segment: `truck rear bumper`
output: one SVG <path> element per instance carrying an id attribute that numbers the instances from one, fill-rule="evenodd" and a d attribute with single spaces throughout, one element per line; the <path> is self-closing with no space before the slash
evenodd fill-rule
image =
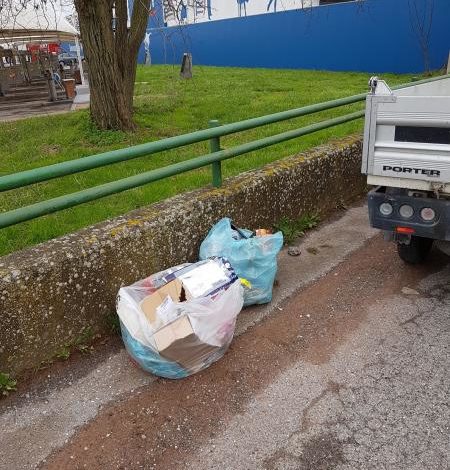
<path id="1" fill-rule="evenodd" d="M 450 240 L 450 201 L 442 199 L 438 199 L 425 197 L 413 197 L 406 194 L 394 194 L 386 193 L 386 188 L 381 186 L 370 191 L 368 197 L 369 216 L 371 225 L 376 228 L 391 232 L 396 232 L 399 226 L 400 227 L 414 230 L 411 234 L 422 237 L 430 238 L 438 240 Z M 435 220 L 430 221 L 424 221 L 420 214 L 423 208 L 430 208 L 434 210 L 436 214 Z M 399 212 L 400 207 L 404 205 L 408 205 L 412 207 L 414 212 L 412 216 L 407 219 L 402 217 Z M 380 206 L 384 203 L 389 203 L 392 207 L 392 213 L 389 215 L 383 215 L 380 211 Z"/>

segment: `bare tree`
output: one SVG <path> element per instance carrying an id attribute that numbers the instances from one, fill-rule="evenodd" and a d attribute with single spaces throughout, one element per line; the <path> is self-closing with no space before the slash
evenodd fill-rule
<path id="1" fill-rule="evenodd" d="M 431 69 L 430 50 L 430 37 L 433 23 L 434 9 L 434 0 L 414 0 L 408 0 L 409 12 L 411 25 L 420 47 L 424 64 L 424 68 L 425 72 L 429 73 Z"/>

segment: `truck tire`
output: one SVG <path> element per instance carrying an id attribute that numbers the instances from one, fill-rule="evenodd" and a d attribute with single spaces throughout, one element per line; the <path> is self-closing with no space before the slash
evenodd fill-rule
<path id="1" fill-rule="evenodd" d="M 413 236 L 412 235 L 411 240 L 409 245 L 397 243 L 397 250 L 400 257 L 403 261 L 409 264 L 419 264 L 423 263 L 426 259 L 431 250 L 433 243 L 433 239 L 421 237 Z"/>

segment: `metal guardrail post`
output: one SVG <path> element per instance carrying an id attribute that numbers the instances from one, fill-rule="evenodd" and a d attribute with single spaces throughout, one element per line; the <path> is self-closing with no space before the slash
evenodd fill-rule
<path id="1" fill-rule="evenodd" d="M 213 186 L 217 188 L 222 186 L 222 165 L 221 161 L 217 161 L 212 164 L 212 182 Z M 220 137 L 214 137 L 210 139 L 210 152 L 213 153 L 221 151 L 220 144 Z M 209 128 L 217 127 L 221 124 L 218 120 L 209 120 Z"/>

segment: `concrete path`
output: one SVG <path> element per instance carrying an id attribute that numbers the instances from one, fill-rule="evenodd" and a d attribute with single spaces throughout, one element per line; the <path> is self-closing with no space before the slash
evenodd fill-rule
<path id="1" fill-rule="evenodd" d="M 3 107 L 0 111 L 0 122 L 7 122 L 20 120 L 35 117 L 41 117 L 67 113 L 71 111 L 72 103 L 70 102 L 66 102 L 49 104 L 47 101 L 34 101 L 30 102 L 16 103 L 8 107 Z"/>
<path id="2" fill-rule="evenodd" d="M 301 257 L 293 258 L 282 252 L 275 298 L 271 305 L 243 311 L 239 318 L 238 335 L 225 357 L 211 368 L 183 381 L 156 380 L 131 366 L 118 341 L 99 346 L 97 353 L 85 360 L 70 362 L 55 368 L 7 401 L 0 402 L 0 469 L 50 468 L 55 469 L 130 469 L 147 468 L 176 469 L 444 469 L 450 467 L 448 394 L 450 286 L 449 258 L 437 252 L 429 264 L 418 268 L 405 267 L 396 256 L 394 246 L 386 243 L 368 227 L 365 207 L 358 207 L 309 235 L 300 245 Z"/>

